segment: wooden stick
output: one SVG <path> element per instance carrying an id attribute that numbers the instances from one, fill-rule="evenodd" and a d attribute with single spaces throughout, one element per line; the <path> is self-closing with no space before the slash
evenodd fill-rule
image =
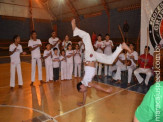
<path id="1" fill-rule="evenodd" d="M 148 47 L 149 43 L 149 28 L 147 26 L 147 46 L 146 44 L 147 48 L 147 51 L 145 55 L 145 62 L 147 58 Z M 145 64 L 144 67 L 145 69 Z"/>
<path id="2" fill-rule="evenodd" d="M 120 25 L 118 25 L 119 30 L 121 34 L 123 41 L 124 43 L 125 41 L 125 39 L 122 31 Z"/>
<path id="3" fill-rule="evenodd" d="M 139 50 L 139 55 L 140 53 L 140 48 L 139 47 L 141 46 L 139 45 L 138 44 L 141 44 L 139 43 L 140 37 L 140 32 L 139 30 L 138 38 L 137 39 L 137 50 Z"/>

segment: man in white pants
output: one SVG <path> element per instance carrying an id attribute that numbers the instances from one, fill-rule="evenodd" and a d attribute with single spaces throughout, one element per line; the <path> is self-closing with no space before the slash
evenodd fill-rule
<path id="1" fill-rule="evenodd" d="M 126 70 L 125 59 L 125 55 L 126 54 L 122 53 L 118 56 L 118 62 L 117 60 L 116 65 L 108 67 L 110 68 L 109 72 L 110 71 L 109 75 L 110 73 L 112 76 L 112 72 L 115 70 L 117 70 L 115 74 L 115 76 L 113 76 L 113 79 L 117 81 L 116 83 L 121 83 L 121 71 L 125 71 Z"/>
<path id="2" fill-rule="evenodd" d="M 130 51 L 129 47 L 124 43 L 117 48 L 117 49 L 112 55 L 108 56 L 104 54 L 99 53 L 95 51 L 94 51 L 91 40 L 90 35 L 88 33 L 77 28 L 76 25 L 75 19 L 73 19 L 71 23 L 72 23 L 73 35 L 74 36 L 78 36 L 82 39 L 85 46 L 85 74 L 83 80 L 77 84 L 77 87 L 78 91 L 83 92 L 83 102 L 78 103 L 78 105 L 84 105 L 86 100 L 87 91 L 87 87 L 93 87 L 99 90 L 103 91 L 107 93 L 109 93 L 113 90 L 111 88 L 107 89 L 105 89 L 100 86 L 96 84 L 91 82 L 95 74 L 96 68 L 95 69 L 96 63 L 96 61 L 107 64 L 112 64 L 116 58 L 123 49 L 128 49 L 126 50 Z"/>
<path id="3" fill-rule="evenodd" d="M 129 66 L 127 66 L 128 74 L 128 87 L 130 85 L 133 71 L 136 67 L 136 66 L 138 59 L 138 53 L 135 51 L 134 50 L 135 44 L 131 43 L 130 42 L 129 46 L 131 50 L 131 51 L 130 55 L 128 52 L 127 55 L 127 59 L 131 61 L 131 65 Z"/>
<path id="4" fill-rule="evenodd" d="M 138 67 L 134 72 L 135 75 L 140 85 L 142 83 L 144 79 L 140 76 L 140 73 L 146 74 L 145 83 L 146 87 L 148 84 L 149 80 L 152 75 L 152 70 L 151 70 L 153 66 L 153 57 L 154 56 L 150 55 L 149 50 L 150 52 L 150 47 L 146 46 L 145 45 L 144 54 L 140 55 L 140 56 L 138 60 L 139 69 Z"/>
<path id="5" fill-rule="evenodd" d="M 36 67 L 36 63 L 37 61 L 38 68 L 38 72 L 40 83 L 43 83 L 42 78 L 42 66 L 41 55 L 40 48 L 42 45 L 41 41 L 39 40 L 41 39 L 37 39 L 37 35 L 35 31 L 32 31 L 31 36 L 31 38 L 28 43 L 28 46 L 31 52 L 32 63 L 31 67 L 32 65 L 31 80 L 31 84 L 29 85 L 33 86 L 33 82 L 35 81 L 35 75 Z"/>
<path id="6" fill-rule="evenodd" d="M 102 35 L 99 34 L 97 38 L 98 38 L 98 39 L 94 45 L 94 47 L 96 51 L 96 52 L 101 53 L 103 53 L 104 47 L 104 42 L 102 40 Z M 101 78 L 102 66 L 103 65 L 99 62 L 97 63 L 96 64 L 96 75 L 100 76 L 98 77 Z"/>
<path id="7" fill-rule="evenodd" d="M 11 90 L 13 90 L 15 86 L 15 69 L 17 70 L 18 80 L 19 89 L 20 87 L 21 89 L 23 84 L 22 73 L 21 69 L 20 54 L 21 54 L 25 55 L 26 53 L 27 52 L 23 52 L 22 46 L 18 43 L 20 43 L 20 36 L 18 35 L 16 35 L 13 37 L 14 43 L 12 43 L 9 47 L 10 61 L 11 59 L 10 68 L 10 84 Z"/>
<path id="8" fill-rule="evenodd" d="M 113 44 L 112 40 L 110 40 L 110 38 L 109 34 L 107 34 L 105 35 L 104 46 L 105 46 L 104 49 L 104 54 L 108 55 L 112 54 L 112 49 L 114 45 Z M 104 70 L 105 76 L 105 78 L 108 74 L 108 66 L 110 71 L 110 66 L 105 64 Z M 109 75 L 110 75 L 110 74 L 109 73 Z"/>

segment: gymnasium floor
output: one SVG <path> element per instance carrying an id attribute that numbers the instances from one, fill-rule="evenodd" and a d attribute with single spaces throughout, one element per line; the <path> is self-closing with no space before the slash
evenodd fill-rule
<path id="1" fill-rule="evenodd" d="M 10 71 L 9 57 L 1 57 L 0 60 L 1 73 L 0 74 L 0 122 L 53 122 L 51 121 L 58 122 L 118 122 L 132 122 L 133 117 L 135 111 L 137 107 L 141 102 L 144 96 L 148 89 L 144 86 L 141 86 L 135 83 L 128 87 L 124 84 L 118 85 L 112 82 L 110 82 L 110 78 L 108 77 L 100 79 L 97 78 L 93 79 L 100 85 L 106 88 L 111 87 L 113 88 L 113 93 L 109 94 L 98 91 L 93 88 L 89 88 L 86 103 L 84 106 L 79 107 L 76 103 L 82 100 L 82 94 L 77 92 L 76 87 L 77 82 L 81 80 L 80 78 L 75 78 L 71 81 L 64 81 L 40 85 L 39 81 L 36 80 L 34 87 L 30 87 L 30 79 L 31 69 L 30 58 L 29 56 L 21 57 L 22 61 L 22 68 L 24 83 L 23 89 L 19 89 L 17 85 L 14 91 L 10 91 L 9 87 Z M 43 66 L 43 78 L 45 81 L 45 69 Z M 37 74 L 36 77 L 37 80 Z"/>

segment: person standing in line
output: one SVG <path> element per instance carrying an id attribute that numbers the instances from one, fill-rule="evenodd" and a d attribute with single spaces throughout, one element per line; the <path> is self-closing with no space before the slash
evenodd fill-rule
<path id="1" fill-rule="evenodd" d="M 12 43 L 9 47 L 9 53 L 11 62 L 10 65 L 10 86 L 11 90 L 13 90 L 15 86 L 15 70 L 17 70 L 18 80 L 19 89 L 20 88 L 22 88 L 23 83 L 22 74 L 21 67 L 20 54 L 26 55 L 26 52 L 23 52 L 22 46 L 20 44 L 20 37 L 19 35 L 15 35 L 13 38 L 14 43 Z"/>
<path id="2" fill-rule="evenodd" d="M 28 43 L 29 50 L 31 51 L 31 58 L 32 56 L 31 65 L 32 63 L 31 67 L 32 65 L 31 80 L 31 84 L 30 84 L 32 87 L 35 80 L 36 63 L 37 62 L 39 79 L 41 84 L 45 82 L 42 80 L 42 67 L 41 54 L 40 49 L 42 45 L 41 40 L 36 38 L 38 37 L 37 36 L 36 31 L 32 31 L 31 36 L 31 38 Z"/>
<path id="3" fill-rule="evenodd" d="M 103 53 L 104 47 L 104 42 L 102 40 L 102 35 L 99 34 L 97 39 L 98 39 L 94 45 L 96 52 L 101 53 Z M 100 76 L 98 77 L 101 78 L 102 66 L 102 64 L 98 62 L 97 64 L 96 62 L 96 75 Z"/>
<path id="4" fill-rule="evenodd" d="M 59 67 L 60 59 L 59 58 L 58 49 L 56 48 L 53 49 L 54 52 L 52 60 L 53 60 L 53 75 L 54 81 L 58 81 L 59 79 Z"/>
<path id="5" fill-rule="evenodd" d="M 64 41 L 62 43 L 62 50 L 63 48 L 66 52 L 67 48 L 67 46 L 70 42 L 71 45 L 73 43 L 69 40 L 69 36 L 67 35 L 66 34 Z"/>
<path id="6" fill-rule="evenodd" d="M 59 46 L 61 41 L 59 39 L 56 35 L 56 32 L 54 30 L 51 34 L 51 37 L 49 38 L 49 42 L 51 45 L 52 49 L 57 48 L 58 50 L 58 55 L 60 51 Z"/>
<path id="7" fill-rule="evenodd" d="M 74 52 L 74 61 L 75 67 L 74 72 L 74 76 L 77 77 L 77 73 L 80 78 L 81 76 L 81 53 L 79 49 L 79 45 L 77 44 L 76 44 Z"/>
<path id="8" fill-rule="evenodd" d="M 65 52 L 64 48 L 61 52 L 60 60 L 61 64 L 61 80 L 66 80 L 67 78 L 67 64 Z"/>
<path id="9" fill-rule="evenodd" d="M 104 50 L 104 54 L 108 55 L 112 54 L 112 49 L 114 45 L 113 44 L 112 40 L 110 40 L 110 38 L 109 34 L 107 34 L 105 35 L 104 46 L 105 44 Z M 104 69 L 105 67 L 104 74 L 105 72 L 104 76 L 106 77 L 108 74 L 108 66 L 110 70 L 110 68 L 108 64 L 107 66 L 105 63 L 105 66 Z M 110 74 L 109 75 L 110 77 Z"/>
<path id="10" fill-rule="evenodd" d="M 67 79 L 70 80 L 72 79 L 73 67 L 73 61 L 74 51 L 72 49 L 72 45 L 70 44 L 68 44 L 66 53 L 67 65 Z"/>
<path id="11" fill-rule="evenodd" d="M 51 45 L 48 43 L 46 46 L 46 50 L 44 50 L 44 52 L 43 56 L 45 61 L 46 75 L 46 82 L 53 81 L 53 70 L 52 59 L 53 51 L 51 49 Z"/>

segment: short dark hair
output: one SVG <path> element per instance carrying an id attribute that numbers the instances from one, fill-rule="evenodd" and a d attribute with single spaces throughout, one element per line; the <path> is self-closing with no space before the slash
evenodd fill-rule
<path id="1" fill-rule="evenodd" d="M 50 43 L 46 43 L 45 47 L 46 46 L 50 44 L 51 45 Z"/>
<path id="2" fill-rule="evenodd" d="M 135 44 L 133 43 L 128 44 L 131 45 L 135 47 Z"/>
<path id="3" fill-rule="evenodd" d="M 64 53 L 65 51 L 63 48 L 60 53 L 61 55 L 63 51 Z"/>
<path id="4" fill-rule="evenodd" d="M 149 46 L 145 46 L 146 49 L 147 47 L 149 52 L 150 48 Z"/>
<path id="5" fill-rule="evenodd" d="M 80 81 L 77 85 L 77 89 L 79 92 L 81 88 L 80 87 L 82 84 Z"/>
<path id="6" fill-rule="evenodd" d="M 105 36 L 105 37 L 108 36 L 110 37 L 111 36 L 107 33 Z"/>
<path id="7" fill-rule="evenodd" d="M 16 41 L 14 40 L 21 36 L 17 35 L 14 35 L 13 37 L 13 41 Z"/>
<path id="8" fill-rule="evenodd" d="M 53 51 L 58 50 L 57 48 L 54 48 Z"/>
<path id="9" fill-rule="evenodd" d="M 32 36 L 33 33 L 37 33 L 36 32 L 34 29 L 31 33 Z"/>
<path id="10" fill-rule="evenodd" d="M 67 48 L 67 50 L 70 45 L 72 46 L 72 44 L 70 43 L 68 43 Z"/>
<path id="11" fill-rule="evenodd" d="M 100 33 L 98 36 L 102 37 L 102 35 Z"/>

